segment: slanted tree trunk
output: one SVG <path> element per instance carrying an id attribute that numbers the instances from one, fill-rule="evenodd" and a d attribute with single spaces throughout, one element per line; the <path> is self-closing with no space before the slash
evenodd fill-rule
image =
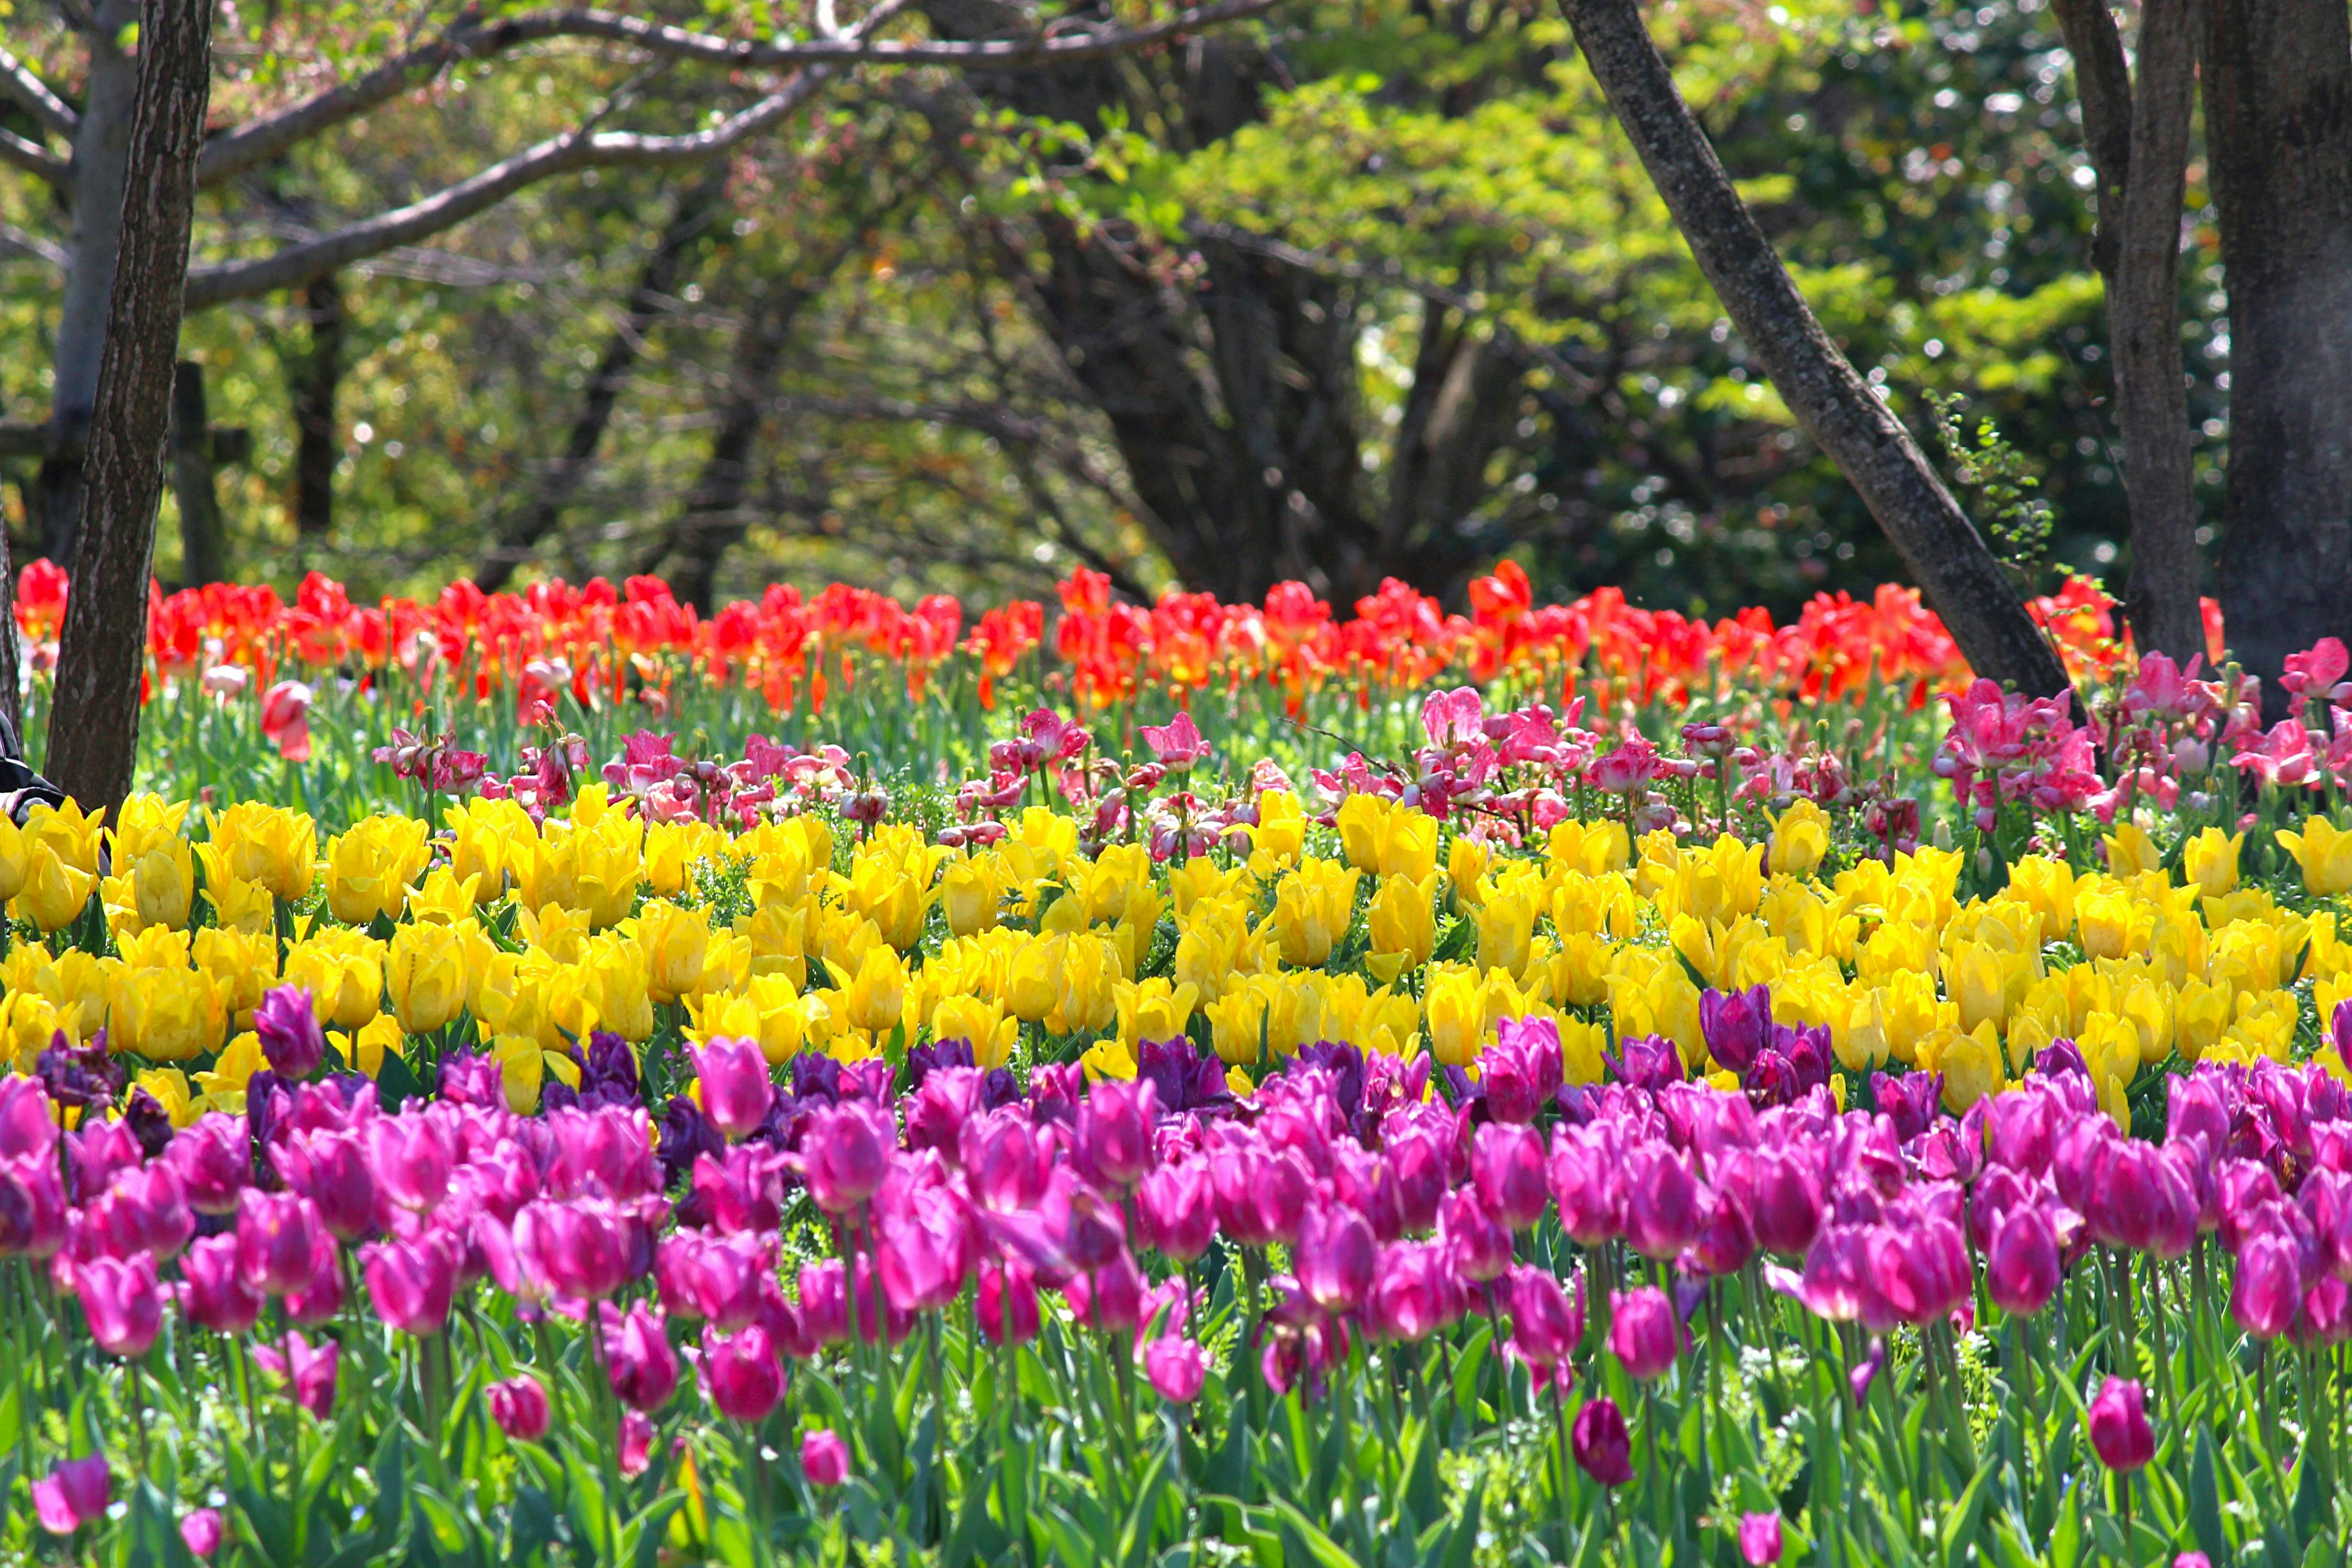
<path id="1" fill-rule="evenodd" d="M 89 58 L 80 119 L 74 144 L 70 238 L 53 363 L 55 378 L 47 447 L 37 483 L 44 555 L 69 568 L 76 556 L 83 514 L 87 442 L 97 400 L 112 287 L 121 239 L 128 159 L 139 64 L 116 46 L 124 29 L 141 18 L 140 0 L 101 0 L 82 32 Z"/>
<path id="2" fill-rule="evenodd" d="M 2092 256 L 2105 281 L 2130 522 L 2131 564 L 2124 600 L 2137 647 L 2161 651 L 2183 663 L 2204 648 L 2192 450 L 2181 362 L 2179 314 L 2179 232 L 2194 98 L 2199 0 L 2144 0 L 2138 40 L 2137 81 L 2134 83 L 2107 0 L 2057 0 L 2053 7 L 2076 63 L 2077 91 L 2099 190 L 2100 217 Z"/>
<path id="3" fill-rule="evenodd" d="M 726 165 L 720 162 L 677 195 L 667 224 L 644 265 L 589 384 L 562 454 L 548 467 L 529 503 L 500 523 L 497 542 L 485 554 L 476 572 L 475 583 L 488 593 L 501 590 L 542 538 L 554 529 L 593 468 L 596 453 L 622 394 L 645 354 L 647 339 L 664 316 L 674 308 L 678 290 L 708 250 L 701 242 L 725 207 Z"/>
<path id="4" fill-rule="evenodd" d="M 141 9 L 137 86 L 128 145 L 130 164 L 140 174 L 127 191 L 90 430 L 87 510 L 61 639 L 46 769 L 56 784 L 86 808 L 118 809 L 131 787 L 142 679 L 149 583 L 190 239 L 195 172 L 208 101 L 213 0 L 146 0 Z"/>
<path id="5" fill-rule="evenodd" d="M 2220 590 L 2231 651 L 2265 681 L 2273 713 L 2284 711 L 2276 680 L 2286 657 L 2327 636 L 2352 637 L 2352 18 L 2342 0 L 2207 0 L 2203 79 L 2206 132 L 2230 304 L 2230 444 Z"/>
<path id="6" fill-rule="evenodd" d="M 1801 425 L 1860 493 L 1977 672 L 2037 697 L 2070 690 L 2063 665 L 2026 611 L 2015 588 L 1908 432 L 1831 341 L 1737 191 L 1677 89 L 1634 0 L 1560 0 L 1578 45 L 1674 218 L 1735 324 Z"/>
<path id="7" fill-rule="evenodd" d="M 301 307 L 307 339 L 304 353 L 293 363 L 290 386 L 293 415 L 297 429 L 295 520 L 299 538 L 321 541 L 332 531 L 333 481 L 342 451 L 335 408 L 342 368 L 346 314 L 338 277 L 331 273 L 311 280 L 303 288 Z"/>

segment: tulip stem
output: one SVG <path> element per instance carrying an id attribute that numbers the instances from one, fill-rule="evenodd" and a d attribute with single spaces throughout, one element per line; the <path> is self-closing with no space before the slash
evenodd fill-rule
<path id="1" fill-rule="evenodd" d="M 2155 1381 L 2159 1415 L 2169 1417 L 2172 1399 L 2172 1379 L 2162 1286 L 2162 1263 L 2152 1256 L 2149 1260 L 2148 1300 L 2152 1346 L 2155 1362 Z"/>
<path id="2" fill-rule="evenodd" d="M 1562 1531 L 1561 1551 L 1564 1558 L 1570 1555 L 1573 1526 L 1570 1496 L 1571 1442 L 1570 1426 L 1566 1412 L 1566 1393 L 1563 1381 L 1555 1371 L 1553 1381 L 1553 1397 L 1557 1442 L 1557 1502 Z"/>

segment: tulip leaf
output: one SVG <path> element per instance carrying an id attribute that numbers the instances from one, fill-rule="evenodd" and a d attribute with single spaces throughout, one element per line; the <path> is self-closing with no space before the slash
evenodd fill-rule
<path id="1" fill-rule="evenodd" d="M 2219 1568 L 2229 1561 L 2228 1544 L 2223 1531 L 2213 1436 L 2210 1426 L 2200 1423 L 2189 1480 L 2189 1521 L 2199 1548 Z"/>
<path id="2" fill-rule="evenodd" d="M 1942 1551 L 1947 1561 L 1956 1564 L 1963 1562 L 1976 1537 L 1979 1521 L 1987 1500 L 1989 1485 L 2002 1463 L 1998 1454 L 1984 1460 L 1955 1505 L 1946 1513 L 1941 1537 Z"/>
<path id="3" fill-rule="evenodd" d="M 1286 1499 L 1276 1498 L 1268 1505 L 1305 1548 L 1306 1556 L 1301 1558 L 1286 1552 L 1284 1561 L 1292 1563 L 1308 1560 L 1323 1568 L 1359 1568 L 1356 1560 L 1304 1514 L 1296 1504 Z"/>
<path id="4" fill-rule="evenodd" d="M 2305 1443 L 2298 1460 L 2299 1476 L 2291 1512 L 2292 1527 L 2298 1541 L 2311 1542 L 2324 1534 L 2330 1511 L 2330 1500 L 2316 1443 Z"/>

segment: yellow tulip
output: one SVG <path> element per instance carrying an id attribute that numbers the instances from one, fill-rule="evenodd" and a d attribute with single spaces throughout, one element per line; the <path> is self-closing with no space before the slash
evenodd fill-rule
<path id="1" fill-rule="evenodd" d="M 932 1009 L 929 1026 L 933 1041 L 964 1040 L 971 1045 L 976 1064 L 985 1070 L 1007 1064 L 1019 1037 L 1020 1020 L 1003 1012 L 998 1005 L 970 994 L 952 994 L 940 997 Z"/>
<path id="2" fill-rule="evenodd" d="M 183 929 L 188 922 L 194 889 L 194 868 L 191 847 L 186 840 L 173 837 L 143 852 L 133 863 L 130 878 L 131 900 L 141 925 Z"/>
<path id="3" fill-rule="evenodd" d="M 956 936 L 967 936 L 993 928 L 999 923 L 1003 868 L 1001 858 L 989 851 L 950 861 L 942 875 L 940 890 L 941 910 L 950 931 Z"/>
<path id="4" fill-rule="evenodd" d="M 879 942 L 867 950 L 856 973 L 835 973 L 845 1020 L 851 1026 L 878 1035 L 886 1033 L 901 1022 L 908 982 L 907 972 L 898 952 Z"/>
<path id="5" fill-rule="evenodd" d="M 1547 857 L 1557 868 L 1596 879 L 1622 869 L 1632 861 L 1631 847 L 1624 824 L 1612 820 L 1594 822 L 1564 822 L 1553 826 L 1547 838 Z"/>
<path id="6" fill-rule="evenodd" d="M 2118 821 L 2114 833 L 2103 838 L 2110 875 L 2119 879 L 2128 879 L 2160 870 L 2163 855 L 2146 831 L 2129 821 Z"/>
<path id="7" fill-rule="evenodd" d="M 204 1109 L 195 1102 L 186 1074 L 175 1068 L 162 1068 L 141 1072 L 133 1080 L 134 1089 L 143 1089 L 163 1110 L 173 1128 L 184 1129 L 193 1124 Z"/>
<path id="8" fill-rule="evenodd" d="M 85 815 L 70 798 L 58 807 L 38 800 L 28 808 L 22 832 L 28 847 L 46 846 L 72 868 L 94 875 L 100 868 L 105 809 Z"/>
<path id="9" fill-rule="evenodd" d="M 430 921 L 398 926 L 391 942 L 385 963 L 385 982 L 400 1027 L 411 1035 L 428 1035 L 447 1026 L 464 1007 L 470 990 L 465 942 L 454 927 Z"/>
<path id="10" fill-rule="evenodd" d="M 2220 1039 L 2233 1018 L 2230 991 L 2192 979 L 2182 984 L 2173 1001 L 2174 1045 L 2185 1060 L 2194 1064 Z"/>
<path id="11" fill-rule="evenodd" d="M 1947 1109 L 1958 1115 L 1987 1095 L 1998 1092 L 2006 1083 L 2006 1073 L 1998 1037 L 1989 1019 L 1970 1033 L 1948 1026 L 1936 1029 L 1919 1042 L 1918 1059 L 1921 1069 L 1943 1074 L 1942 1099 Z"/>
<path id="12" fill-rule="evenodd" d="M 1562 1046 L 1565 1081 L 1573 1087 L 1601 1083 L 1604 1070 L 1603 1054 L 1609 1045 L 1606 1028 L 1599 1024 L 1565 1016 L 1555 1020 Z"/>
<path id="13" fill-rule="evenodd" d="M 2207 897 L 2220 897 L 2234 890 L 2239 880 L 2241 854 L 2245 835 L 2227 835 L 2219 827 L 2209 826 L 2185 843 L 2183 853 L 2183 870 L 2189 879 Z"/>
<path id="14" fill-rule="evenodd" d="M 1383 982 L 1393 983 L 1400 974 L 1427 963 L 1434 947 L 1436 931 L 1434 908 L 1436 877 L 1433 870 L 1417 880 L 1400 875 L 1385 876 L 1368 905 L 1367 914 L 1370 952 L 1366 959 L 1367 969 Z"/>
<path id="15" fill-rule="evenodd" d="M 1933 975 L 1924 970 L 1905 970 L 1887 974 L 1878 984 L 1879 1016 L 1889 1056 L 1906 1065 L 1916 1064 L 1917 1043 L 1936 1027 L 1957 1024 L 1957 1007 L 1937 998 Z"/>
<path id="16" fill-rule="evenodd" d="M 2074 926 L 2074 877 L 2072 868 L 2063 859 L 2043 856 L 2025 856 L 2011 863 L 2006 893 L 2035 909 L 2042 921 L 2036 946 L 2064 936 Z"/>
<path id="17" fill-rule="evenodd" d="M 1177 983 L 1193 984 L 1204 999 L 1214 999 L 1234 981 L 1258 969 L 1252 936 L 1241 909 L 1223 899 L 1195 903 L 1189 917 L 1180 917 L 1179 937 L 1173 958 L 1173 978 Z"/>
<path id="18" fill-rule="evenodd" d="M 1830 849 L 1830 818 L 1811 799 L 1800 797 L 1774 821 L 1770 847 L 1770 868 L 1774 874 L 1803 879 L 1814 875 Z"/>
<path id="19" fill-rule="evenodd" d="M 1481 840 L 1457 835 L 1449 845 L 1447 862 L 1447 878 L 1456 906 L 1465 910 L 1474 905 L 1481 895 L 1481 884 L 1486 875 L 1491 856 L 1488 846 Z"/>
<path id="20" fill-rule="evenodd" d="M 0 910 L 17 897 L 30 870 L 30 849 L 25 837 L 12 817 L 0 812 Z"/>
<path id="21" fill-rule="evenodd" d="M 201 971 L 185 969 L 144 969 L 126 972 L 113 997 L 109 1033 L 109 1049 L 160 1061 L 184 1061 L 218 1049 L 224 1036 L 227 1016 L 209 976 Z"/>
<path id="22" fill-rule="evenodd" d="M 509 1108 L 517 1114 L 530 1114 L 539 1107 L 545 1071 L 545 1053 L 535 1040 L 522 1037 L 499 1036 L 490 1042 L 490 1052 L 499 1066 L 502 1088 Z"/>
<path id="23" fill-rule="evenodd" d="M 354 1031 L 329 1033 L 329 1043 L 342 1058 L 347 1067 L 373 1079 L 379 1078 L 386 1054 L 398 1055 L 402 1042 L 402 1030 L 396 1019 L 388 1014 L 379 1016 Z"/>
<path id="24" fill-rule="evenodd" d="M 208 973 L 223 997 L 225 1007 L 242 1028 L 266 991 L 277 983 L 280 967 L 276 939 L 266 931 L 251 932 L 234 927 L 205 927 L 193 933 L 192 962 Z"/>
<path id="25" fill-rule="evenodd" d="M 806 905 L 790 908 L 772 905 L 757 908 L 751 915 L 738 918 L 733 932 L 748 944 L 751 970 L 755 974 L 776 973 L 787 977 L 797 991 L 807 984 L 806 944 L 809 911 Z"/>
<path id="26" fill-rule="evenodd" d="M 1115 948 L 1107 939 L 1090 934 L 1069 937 L 1055 977 L 1057 987 L 1055 1006 L 1045 1021 L 1049 1032 L 1059 1036 L 1109 1028 L 1118 1018 L 1115 985 L 1122 978 Z"/>
<path id="27" fill-rule="evenodd" d="M 1476 931 L 1475 963 L 1482 972 L 1499 969 L 1516 975 L 1526 967 L 1541 886 L 1531 872 L 1488 879 L 1471 913 Z"/>
<path id="28" fill-rule="evenodd" d="M 243 1112 L 243 1096 L 252 1075 L 268 1068 L 257 1037 L 250 1030 L 235 1035 L 219 1055 L 211 1069 L 194 1072 L 194 1079 L 214 1108 L 235 1114 Z"/>
<path id="29" fill-rule="evenodd" d="M 321 1024 L 348 1029 L 361 1026 L 379 1014 L 383 988 L 383 943 L 363 932 L 330 926 L 288 949 L 284 967 L 286 983 L 303 986 L 310 992 Z"/>
<path id="30" fill-rule="evenodd" d="M 1153 976 L 1139 982 L 1125 981 L 1115 986 L 1118 1037 L 1132 1047 L 1147 1040 L 1160 1041 L 1183 1037 L 1199 1002 L 1198 988 L 1188 984 L 1179 986 L 1163 977 Z"/>
<path id="31" fill-rule="evenodd" d="M 634 938 L 646 957 L 650 997 L 657 1004 L 670 1004 L 700 992 L 710 936 L 708 910 L 686 910 L 660 899 L 646 903 L 634 921 Z"/>
<path id="32" fill-rule="evenodd" d="M 1251 831 L 1253 867 L 1265 866 L 1260 875 L 1268 874 L 1274 868 L 1296 863 L 1303 851 L 1307 825 L 1303 810 L 1295 794 L 1287 790 L 1266 790 L 1257 795 L 1258 825 Z"/>
<path id="33" fill-rule="evenodd" d="M 1330 861 L 1309 858 L 1277 883 L 1276 906 L 1269 919 L 1275 931 L 1284 962 L 1297 966 L 1320 967 L 1352 921 L 1354 895 L 1362 873 Z"/>
<path id="34" fill-rule="evenodd" d="M 591 973 L 594 980 L 593 993 L 600 1019 L 598 1026 L 617 1034 L 633 1044 L 640 1044 L 653 1037 L 655 1020 L 648 961 L 642 947 L 614 933 L 604 933 L 584 951 L 580 967 Z"/>
<path id="35" fill-rule="evenodd" d="M 1486 1015 L 1483 991 L 1477 973 L 1465 966 L 1444 964 L 1432 967 L 1423 998 L 1430 1050 L 1440 1065 L 1469 1067 L 1486 1043 L 1492 1021 Z"/>
<path id="36" fill-rule="evenodd" d="M 52 999 L 30 990 L 11 990 L 0 996 L 0 1068 L 29 1076 L 35 1070 L 40 1052 L 49 1047 L 57 1032 L 67 1026 L 68 1018 Z M 68 1029 L 69 1038 L 78 1045 L 80 1037 Z"/>
<path id="37" fill-rule="evenodd" d="M 2302 869 L 2305 890 L 2319 896 L 2332 896 L 2352 891 L 2352 834 L 2339 829 L 2325 816 L 2315 816 L 2306 820 L 2301 831 L 2281 829 L 2274 836 Z"/>
<path id="38" fill-rule="evenodd" d="M 2029 959 L 2016 952 L 2005 952 L 1982 941 L 1963 942 L 1945 962 L 1946 986 L 1958 1009 L 1959 1029 L 1969 1033 L 1988 1022 L 1999 1030 L 2034 978 Z"/>
<path id="39" fill-rule="evenodd" d="M 1376 795 L 1354 794 L 1342 803 L 1337 815 L 1337 826 L 1349 863 L 1358 869 L 1385 878 L 1402 877 L 1417 883 L 1435 871 L 1439 829 L 1437 819 L 1418 809 L 1398 805 Z"/>
<path id="40" fill-rule="evenodd" d="M 1196 903 L 1204 899 L 1213 902 L 1234 897 L 1253 879 L 1245 867 L 1220 867 L 1213 858 L 1197 858 L 1166 871 L 1172 906 L 1180 922 L 1190 918 Z"/>
<path id="41" fill-rule="evenodd" d="M 1264 994 L 1245 983 L 1208 1002 L 1202 1010 L 1211 1024 L 1213 1048 L 1223 1061 L 1233 1065 L 1259 1063 L 1264 1058 L 1267 1000 Z"/>
<path id="42" fill-rule="evenodd" d="M 315 822 L 306 814 L 257 801 L 241 801 L 210 817 L 210 839 L 218 853 L 222 876 L 260 884 L 278 900 L 291 902 L 306 898 L 314 884 L 317 855 Z M 207 885 L 216 879 L 208 874 Z"/>
<path id="43" fill-rule="evenodd" d="M 88 905 L 98 878 L 67 862 L 51 842 L 38 842 L 30 849 L 28 872 L 16 900 L 17 907 L 45 934 L 60 930 L 79 918 Z"/>

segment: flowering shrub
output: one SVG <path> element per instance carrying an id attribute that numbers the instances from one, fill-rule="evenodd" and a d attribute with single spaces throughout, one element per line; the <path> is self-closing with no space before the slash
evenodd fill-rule
<path id="1" fill-rule="evenodd" d="M 1894 1561 L 1991 1552 L 2011 1562 L 2323 1559 L 2344 1542 L 2337 1374 L 2352 1324 L 2352 950 L 2337 933 L 2352 838 L 2335 826 L 2345 653 L 2325 644 L 2293 666 L 2287 723 L 2265 730 L 2253 689 L 2156 659 L 2117 668 L 2086 711 L 1958 685 L 1930 773 L 1865 732 L 1814 737 L 1700 716 L 1650 734 L 1584 704 L 1440 689 L 1416 703 L 1408 745 L 1326 748 L 1317 767 L 1235 755 L 1192 717 L 1045 709 L 999 720 L 963 779 L 909 785 L 841 747 L 751 740 L 730 761 L 648 731 L 608 750 L 552 725 L 512 763 L 411 731 L 372 763 L 435 808 L 322 821 L 285 801 L 133 798 L 114 818 L 42 806 L 0 834 L 9 945 L 0 973 L 0 1239 L 6 1550 L 86 1558 L 862 1561 Z"/>

